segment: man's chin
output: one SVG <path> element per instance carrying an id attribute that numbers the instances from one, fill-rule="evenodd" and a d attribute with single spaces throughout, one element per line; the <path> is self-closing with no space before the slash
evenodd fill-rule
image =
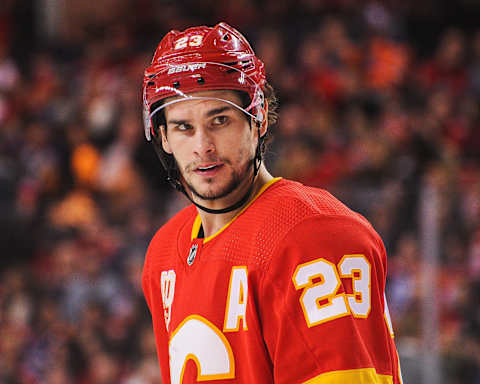
<path id="1" fill-rule="evenodd" d="M 205 201 L 212 201 L 227 197 L 231 194 L 237 189 L 239 185 L 235 180 L 225 185 L 214 185 L 213 183 L 207 186 L 203 185 L 203 186 L 188 184 L 188 188 L 194 196 L 201 199 Z"/>
<path id="2" fill-rule="evenodd" d="M 211 201 L 219 199 L 224 197 L 228 194 L 226 190 L 224 189 L 203 189 L 205 190 L 194 188 L 190 188 L 190 189 L 194 196 L 203 200 L 207 201 Z"/>

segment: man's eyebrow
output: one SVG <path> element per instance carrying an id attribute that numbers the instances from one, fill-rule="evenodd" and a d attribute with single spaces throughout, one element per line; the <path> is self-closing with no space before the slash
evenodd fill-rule
<path id="1" fill-rule="evenodd" d="M 206 113 L 206 117 L 210 117 L 221 113 L 230 110 L 234 109 L 233 108 L 232 106 L 226 105 L 228 106 L 224 106 L 210 110 Z M 167 124 L 172 124 L 176 125 L 187 124 L 189 120 L 169 120 L 168 119 Z"/>
<path id="2" fill-rule="evenodd" d="M 188 122 L 188 120 L 168 120 L 167 123 L 167 125 L 171 124 L 176 125 L 180 125 L 189 123 Z"/>
<path id="3" fill-rule="evenodd" d="M 226 106 L 225 106 L 213 109 L 207 112 L 206 115 L 208 117 L 214 116 L 215 115 L 226 111 L 229 110 L 233 109 L 233 107 L 228 105 Z"/>

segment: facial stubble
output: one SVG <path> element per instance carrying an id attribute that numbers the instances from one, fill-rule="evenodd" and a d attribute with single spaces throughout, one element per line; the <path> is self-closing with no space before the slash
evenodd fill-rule
<path id="1" fill-rule="evenodd" d="M 185 177 L 182 177 L 186 185 L 193 195 L 203 200 L 207 201 L 211 201 L 223 198 L 229 195 L 237 189 L 247 178 L 251 177 L 251 169 L 253 168 L 253 164 L 254 158 L 250 158 L 242 167 L 241 170 L 237 171 L 232 167 L 231 179 L 227 185 L 218 192 L 210 191 L 203 193 L 199 192 L 192 184 L 187 181 Z M 221 159 L 222 163 L 226 165 L 232 165 L 231 161 L 227 159 Z M 214 178 L 205 179 L 207 183 L 212 183 Z"/>

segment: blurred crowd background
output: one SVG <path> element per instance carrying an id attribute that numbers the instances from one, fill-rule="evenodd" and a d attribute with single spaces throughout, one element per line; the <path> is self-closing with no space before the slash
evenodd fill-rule
<path id="1" fill-rule="evenodd" d="M 144 253 L 153 232 L 187 202 L 169 187 L 152 147 L 143 138 L 141 86 L 143 72 L 162 36 L 169 30 L 225 21 L 242 30 L 266 65 L 269 81 L 278 91 L 281 117 L 266 161 L 274 174 L 328 189 L 347 204 L 368 217 L 383 238 L 389 254 L 388 297 L 406 384 L 427 383 L 423 369 L 428 356 L 436 356 L 442 383 L 480 383 L 480 27 L 480 2 L 473 0 L 456 1 L 254 0 L 136 0 L 1 0 L 0 13 L 0 384 L 156 384 L 161 383 L 148 310 L 142 297 L 140 282 Z M 430 216 L 430 232 L 422 223 Z M 424 276 L 430 276 L 432 285 L 426 287 Z"/>

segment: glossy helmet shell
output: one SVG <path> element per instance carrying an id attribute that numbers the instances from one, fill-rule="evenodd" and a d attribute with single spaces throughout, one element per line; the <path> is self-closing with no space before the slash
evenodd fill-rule
<path id="1" fill-rule="evenodd" d="M 263 102 L 263 91 L 266 80 L 263 62 L 257 58 L 250 44 L 241 33 L 227 24 L 222 22 L 213 27 L 200 26 L 187 29 L 182 32 L 174 30 L 169 32 L 162 40 L 157 48 L 150 66 L 146 69 L 143 84 L 143 92 L 145 127 L 145 134 L 148 140 L 155 134 L 152 125 L 152 105 L 157 102 L 166 98 L 203 90 L 238 90 L 248 93 L 251 103 L 247 110 Z"/>

